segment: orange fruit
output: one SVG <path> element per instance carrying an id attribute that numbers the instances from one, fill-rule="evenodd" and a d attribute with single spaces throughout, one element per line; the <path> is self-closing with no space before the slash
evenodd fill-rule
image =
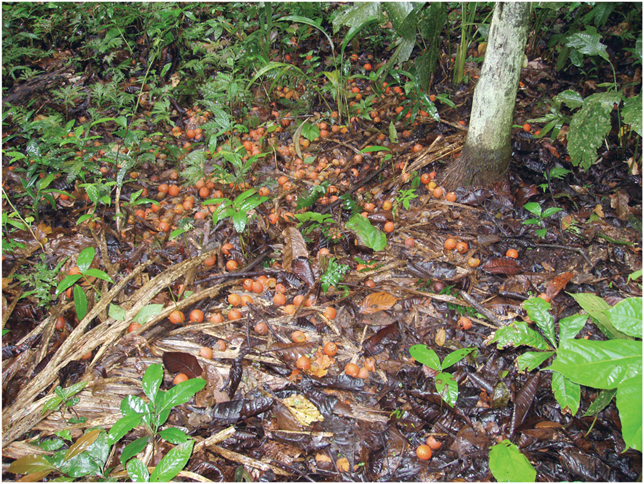
<path id="1" fill-rule="evenodd" d="M 130 324 L 128 328 L 128 333 L 131 333 L 135 331 L 141 327 L 141 324 L 136 322 L 134 322 Z"/>
<path id="2" fill-rule="evenodd" d="M 508 249 L 506 252 L 505 256 L 511 258 L 515 259 L 518 259 L 519 255 L 517 250 L 513 249 Z"/>
<path id="3" fill-rule="evenodd" d="M 204 318 L 204 312 L 198 309 L 196 309 L 190 312 L 189 319 L 192 322 L 199 323 L 203 322 Z"/>
<path id="4" fill-rule="evenodd" d="M 336 309 L 332 307 L 327 307 L 324 312 L 323 314 L 327 319 L 332 320 L 336 317 L 337 313 Z"/>
<path id="5" fill-rule="evenodd" d="M 307 339 L 305 334 L 301 331 L 297 330 L 292 333 L 291 338 L 293 342 L 298 343 L 302 343 L 306 342 Z"/>
<path id="6" fill-rule="evenodd" d="M 169 188 L 168 184 L 167 184 L 163 183 L 165 184 L 160 184 L 158 187 L 158 191 L 161 193 L 168 193 L 169 189 Z"/>
<path id="7" fill-rule="evenodd" d="M 179 194 L 180 190 L 178 186 L 176 185 L 170 185 L 168 190 L 168 194 L 171 196 L 175 196 Z"/>
<path id="8" fill-rule="evenodd" d="M 464 330 L 469 330 L 472 326 L 472 321 L 468 318 L 464 316 L 458 319 L 457 326 L 460 328 Z"/>
<path id="9" fill-rule="evenodd" d="M 259 323 L 255 325 L 254 330 L 257 334 L 262 335 L 266 335 L 268 332 L 268 328 L 267 324 L 263 322 L 259 322 Z"/>
<path id="10" fill-rule="evenodd" d="M 277 292 L 274 296 L 273 299 L 273 301 L 276 305 L 281 306 L 285 304 L 286 302 L 286 298 L 284 294 L 282 293 Z"/>
<path id="11" fill-rule="evenodd" d="M 468 250 L 468 244 L 464 242 L 460 242 L 456 245 L 456 249 L 459 253 L 463 254 L 467 252 Z"/>
<path id="12" fill-rule="evenodd" d="M 332 342 L 327 342 L 329 343 L 326 343 L 323 350 L 326 355 L 332 357 L 336 355 L 337 353 L 338 348 L 336 343 Z"/>
<path id="13" fill-rule="evenodd" d="M 452 238 L 447 238 L 444 244 L 444 248 L 448 250 L 452 250 L 457 247 L 457 242 L 456 240 Z"/>
<path id="14" fill-rule="evenodd" d="M 297 359 L 296 363 L 296 367 L 299 369 L 304 371 L 310 368 L 311 364 L 311 363 L 310 359 L 306 356 L 301 356 Z"/>
<path id="15" fill-rule="evenodd" d="M 433 436 L 429 436 L 427 439 L 427 445 L 433 450 L 438 450 L 442 446 L 441 442 L 436 440 Z"/>
<path id="16" fill-rule="evenodd" d="M 259 294 L 263 292 L 264 291 L 264 287 L 263 283 L 258 280 L 254 282 L 252 286 L 252 291 L 257 294 Z"/>
<path id="17" fill-rule="evenodd" d="M 215 265 L 216 261 L 216 255 L 212 255 L 214 256 L 209 257 L 204 260 L 204 264 L 207 266 L 211 266 Z"/>
<path id="18" fill-rule="evenodd" d="M 422 460 L 427 460 L 431 459 L 432 455 L 432 451 L 430 447 L 424 444 L 417 447 L 416 452 L 417 457 Z"/>
<path id="19" fill-rule="evenodd" d="M 369 372 L 365 367 L 361 367 L 357 376 L 358 378 L 363 379 L 367 379 L 369 376 Z"/>
<path id="20" fill-rule="evenodd" d="M 522 129 L 526 132 L 530 132 L 531 128 L 531 125 L 527 123 L 525 123 L 524 125 L 523 123 Z"/>
<path id="21" fill-rule="evenodd" d="M 410 248 L 413 248 L 415 245 L 415 239 L 413 238 L 409 238 L 405 240 L 405 245 Z"/>
<path id="22" fill-rule="evenodd" d="M 188 376 L 183 373 L 179 373 L 174 379 L 173 382 L 175 385 L 179 385 L 178 384 L 186 381 L 189 379 Z"/>
<path id="23" fill-rule="evenodd" d="M 481 261 L 480 260 L 479 258 L 469 258 L 468 261 L 468 265 L 473 268 L 475 268 L 479 266 Z"/>
<path id="24" fill-rule="evenodd" d="M 384 226 L 384 230 L 386 233 L 390 233 L 394 231 L 395 227 L 395 224 L 391 221 L 387 221 Z"/>
<path id="25" fill-rule="evenodd" d="M 228 297 L 228 301 L 232 306 L 237 307 L 241 305 L 241 296 L 237 294 L 231 293 Z"/>
<path id="26" fill-rule="evenodd" d="M 211 359 L 213 356 L 213 351 L 211 348 L 207 347 L 202 347 L 199 352 L 200 356 L 206 359 Z"/>
<path id="27" fill-rule="evenodd" d="M 244 280 L 242 286 L 245 291 L 252 291 L 252 287 L 254 282 L 252 279 L 249 278 Z"/>
<path id="28" fill-rule="evenodd" d="M 250 303 L 251 305 L 253 302 L 253 301 L 251 297 L 247 295 L 242 295 L 241 298 L 241 305 L 242 307 L 246 307 L 246 305 Z"/>
<path id="29" fill-rule="evenodd" d="M 373 70 L 372 69 L 372 65 L 368 63 L 364 65 L 364 69 L 367 71 Z"/>
<path id="30" fill-rule="evenodd" d="M 443 194 L 443 189 L 440 187 L 438 187 L 434 189 L 433 194 L 434 198 L 439 199 L 441 198 Z"/>
<path id="31" fill-rule="evenodd" d="M 456 194 L 453 192 L 449 192 L 446 196 L 446 200 L 450 202 L 455 202 L 457 198 Z"/>
<path id="32" fill-rule="evenodd" d="M 238 263 L 234 260 L 229 260 L 228 262 L 227 260 L 226 266 L 227 270 L 231 271 L 235 271 L 238 267 Z"/>
<path id="33" fill-rule="evenodd" d="M 55 325 L 55 329 L 61 331 L 65 328 L 65 322 L 66 324 L 65 318 L 61 316 L 61 317 L 58 318 Z M 139 324 L 137 323 L 131 323 L 134 324 Z M 130 331 L 128 330 L 128 332 L 132 332 Z M 132 326 L 131 324 L 130 327 Z"/>
<path id="34" fill-rule="evenodd" d="M 241 312 L 237 309 L 233 309 L 229 311 L 227 316 L 230 321 L 232 321 L 237 320 L 241 318 Z"/>
<path id="35" fill-rule="evenodd" d="M 221 251 L 226 255 L 230 255 L 230 250 L 234 248 L 233 244 L 227 243 L 222 246 Z"/>
<path id="36" fill-rule="evenodd" d="M 345 367 L 345 373 L 349 376 L 354 377 L 358 377 L 360 369 L 356 364 L 352 363 L 348 363 Z"/>
<path id="37" fill-rule="evenodd" d="M 181 311 L 177 310 L 174 311 L 169 314 L 169 320 L 174 324 L 179 324 L 184 322 L 185 320 L 185 316 Z"/>

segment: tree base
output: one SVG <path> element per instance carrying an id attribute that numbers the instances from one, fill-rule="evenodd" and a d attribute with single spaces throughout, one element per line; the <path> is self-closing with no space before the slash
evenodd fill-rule
<path id="1" fill-rule="evenodd" d="M 487 150 L 469 148 L 466 142 L 459 158 L 450 164 L 442 178 L 441 185 L 449 191 L 451 191 L 459 187 L 488 187 L 499 181 L 507 172 L 509 167 L 511 155 L 511 147 L 503 150 L 485 151 Z"/>

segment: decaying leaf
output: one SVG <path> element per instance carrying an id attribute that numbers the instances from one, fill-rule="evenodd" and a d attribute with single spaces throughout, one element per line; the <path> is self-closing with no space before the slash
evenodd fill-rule
<path id="1" fill-rule="evenodd" d="M 286 271 L 291 271 L 292 267 L 293 261 L 301 257 L 307 259 L 309 254 L 307 249 L 305 240 L 297 228 L 293 227 L 287 227 L 282 233 L 285 240 L 284 242 L 282 266 Z"/>
<path id="2" fill-rule="evenodd" d="M 496 274 L 515 275 L 521 273 L 522 269 L 519 263 L 515 260 L 511 258 L 495 258 L 485 263 L 481 268 L 484 271 L 492 274 Z"/>
<path id="3" fill-rule="evenodd" d="M 383 291 L 381 292 L 372 293 L 365 297 L 361 306 L 360 313 L 363 314 L 372 314 L 381 311 L 387 310 L 394 306 L 394 305 L 399 299 L 389 293 Z"/>
<path id="4" fill-rule="evenodd" d="M 180 352 L 165 352 L 163 355 L 163 363 L 169 373 L 183 373 L 190 378 L 195 378 L 200 377 L 203 372 L 203 370 L 196 357 L 188 353 Z"/>
<path id="5" fill-rule="evenodd" d="M 574 277 L 573 273 L 566 272 L 558 275 L 553 279 L 549 283 L 546 290 L 546 294 L 551 298 L 555 297 L 562 289 L 564 289 L 568 282 Z"/>
<path id="6" fill-rule="evenodd" d="M 316 407 L 308 400 L 303 396 L 296 394 L 281 400 L 293 414 L 301 425 L 307 426 L 314 422 L 320 422 L 324 420 L 324 418 Z"/>
<path id="7" fill-rule="evenodd" d="M 292 270 L 295 275 L 310 288 L 315 284 L 315 276 L 312 269 L 307 257 L 299 257 L 292 262 Z"/>
<path id="8" fill-rule="evenodd" d="M 315 356 L 315 360 L 313 361 L 308 373 L 314 376 L 319 378 L 324 377 L 328 373 L 327 368 L 328 368 L 335 363 L 334 359 L 325 354 L 322 347 L 318 347 Z"/>

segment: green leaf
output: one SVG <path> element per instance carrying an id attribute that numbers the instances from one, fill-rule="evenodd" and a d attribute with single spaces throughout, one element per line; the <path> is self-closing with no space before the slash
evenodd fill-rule
<path id="1" fill-rule="evenodd" d="M 205 380 L 201 378 L 194 378 L 181 383 L 173 387 L 165 393 L 160 395 L 158 401 L 156 408 L 158 413 L 169 410 L 178 405 L 188 402 L 196 393 L 204 388 L 206 384 Z"/>
<path id="2" fill-rule="evenodd" d="M 129 395 L 122 399 L 120 406 L 121 413 L 125 416 L 129 416 L 135 414 L 142 415 L 150 413 L 150 408 L 149 404 L 143 401 L 140 397 L 133 395 Z"/>
<path id="3" fill-rule="evenodd" d="M 125 446 L 121 454 L 120 459 L 121 465 L 126 468 L 126 463 L 133 457 L 135 456 L 145 448 L 151 436 L 146 436 L 137 439 Z"/>
<path id="4" fill-rule="evenodd" d="M 150 477 L 150 482 L 169 482 L 184 468 L 191 455 L 194 444 L 194 440 L 189 440 L 176 446 L 167 453 L 154 470 Z"/>
<path id="5" fill-rule="evenodd" d="M 321 32 L 328 40 L 331 47 L 332 51 L 334 51 L 334 45 L 332 40 L 326 32 L 316 23 L 310 19 L 302 16 L 292 15 L 294 16 L 288 16 L 278 19 L 278 21 L 290 21 L 294 22 L 303 23 L 310 26 L 315 28 Z"/>
<path id="6" fill-rule="evenodd" d="M 65 460 L 67 461 L 80 454 L 88 448 L 98 437 L 101 431 L 100 429 L 96 429 L 90 431 L 78 438 L 76 442 L 70 446 L 65 455 Z"/>
<path id="7" fill-rule="evenodd" d="M 313 141 L 320 136 L 320 131 L 317 125 L 312 124 L 308 123 L 305 123 L 302 128 L 302 132 L 301 132 L 304 137 L 310 141 Z"/>
<path id="8" fill-rule="evenodd" d="M 613 389 L 605 390 L 600 390 L 597 396 L 583 416 L 585 417 L 597 415 L 600 412 L 608 405 L 609 405 L 613 398 L 617 392 L 617 388 Z"/>
<path id="9" fill-rule="evenodd" d="M 571 109 L 575 109 L 583 106 L 584 100 L 580 94 L 571 90 L 567 90 L 560 93 L 552 99 L 557 105 L 565 104 Z"/>
<path id="10" fill-rule="evenodd" d="M 559 320 L 559 341 L 561 342 L 567 340 L 574 339 L 579 332 L 584 327 L 587 320 L 588 320 L 588 316 L 584 314 L 584 315 L 579 314 L 577 315 L 573 315 Z"/>
<path id="11" fill-rule="evenodd" d="M 38 472 L 42 472 L 55 469 L 55 468 L 44 455 L 28 455 L 18 459 L 11 463 L 7 470 L 11 473 L 18 474 L 30 474 Z"/>
<path id="12" fill-rule="evenodd" d="M 640 92 L 639 96 L 625 99 L 621 112 L 625 123 L 630 125 L 635 132 L 641 136 L 643 136 L 642 123 L 642 96 Z"/>
<path id="13" fill-rule="evenodd" d="M 527 311 L 528 315 L 536 324 L 550 342 L 555 348 L 557 347 L 554 326 L 554 321 L 552 315 L 548 312 L 551 308 L 550 303 L 538 297 L 533 297 L 523 302 L 523 308 Z"/>
<path id="14" fill-rule="evenodd" d="M 158 364 L 152 364 L 146 370 L 142 380 L 142 389 L 153 407 L 156 405 L 158 391 L 163 380 L 164 371 L 162 365 Z"/>
<path id="15" fill-rule="evenodd" d="M 519 450 L 517 446 L 513 444 L 507 439 L 501 442 L 490 449 L 489 456 L 489 467 L 492 474 L 498 482 L 535 482 L 536 476 L 536 471 L 529 461 Z"/>
<path id="16" fill-rule="evenodd" d="M 150 476 L 146 466 L 138 459 L 130 459 L 127 464 L 127 471 L 129 476 L 133 482 L 149 482 Z"/>
<path id="17" fill-rule="evenodd" d="M 49 411 L 54 411 L 58 409 L 63 400 L 60 396 L 56 396 L 47 401 L 43 407 L 42 414 L 44 414 Z"/>
<path id="18" fill-rule="evenodd" d="M 588 55 L 597 55 L 608 61 L 609 59 L 606 50 L 606 46 L 600 42 L 601 40 L 601 35 L 597 33 L 595 29 L 591 27 L 588 27 L 586 32 L 579 32 L 567 37 L 566 42 L 566 46 L 573 48 L 579 51 L 580 53 Z"/>
<path id="19" fill-rule="evenodd" d="M 42 449 L 48 451 L 55 451 L 61 448 L 65 443 L 62 439 L 56 438 L 52 439 L 48 439 L 43 441 L 36 445 Z"/>
<path id="20" fill-rule="evenodd" d="M 584 107 L 574 115 L 570 123 L 570 129 L 568 135 L 568 149 L 573 165 L 587 169 L 594 164 L 597 159 L 597 150 L 602 144 L 604 139 L 611 130 L 611 119 L 610 114 L 615 104 L 619 105 L 621 98 L 621 94 L 614 92 L 607 92 L 594 94 L 586 98 Z"/>
<path id="21" fill-rule="evenodd" d="M 110 303 L 108 311 L 109 318 L 110 317 L 118 321 L 124 321 L 126 317 L 126 312 L 124 309 L 117 305 Z"/>
<path id="22" fill-rule="evenodd" d="M 642 374 L 623 380 L 617 388 L 616 404 L 619 411 L 620 419 L 622 426 L 622 436 L 626 446 L 642 452 Z"/>
<path id="23" fill-rule="evenodd" d="M 642 298 L 631 297 L 623 300 L 618 303 L 613 307 L 604 311 L 615 328 L 620 331 L 630 336 L 642 339 L 642 318 L 643 314 L 642 307 Z"/>
<path id="24" fill-rule="evenodd" d="M 247 213 L 239 211 L 241 212 L 234 212 L 232 219 L 234 227 L 237 233 L 242 233 L 247 225 Z"/>
<path id="25" fill-rule="evenodd" d="M 386 235 L 378 229 L 372 225 L 370 221 L 359 214 L 354 214 L 345 224 L 346 228 L 350 230 L 355 231 L 361 243 L 375 251 L 381 251 L 386 247 L 387 243 Z"/>
<path id="26" fill-rule="evenodd" d="M 163 304 L 148 304 L 139 310 L 133 319 L 133 321 L 140 323 L 141 325 L 145 324 L 152 318 L 158 315 L 163 310 L 164 306 Z"/>
<path id="27" fill-rule="evenodd" d="M 177 428 L 172 427 L 163 430 L 158 434 L 167 441 L 173 444 L 179 444 L 188 441 L 188 435 L 181 430 Z"/>
<path id="28" fill-rule="evenodd" d="M 604 311 L 612 308 L 602 298 L 590 293 L 583 293 L 573 294 L 569 293 L 576 301 L 593 319 L 595 323 L 604 334 L 611 339 L 630 339 L 630 337 L 615 328 Z"/>
<path id="29" fill-rule="evenodd" d="M 542 218 L 546 218 L 551 216 L 558 212 L 563 210 L 562 208 L 556 207 L 551 207 L 543 211 Z"/>
<path id="30" fill-rule="evenodd" d="M 440 393 L 444 401 L 452 407 L 454 407 L 458 397 L 458 385 L 453 375 L 446 372 L 442 372 L 435 376 L 435 383 L 438 393 Z"/>
<path id="31" fill-rule="evenodd" d="M 90 277 L 95 277 L 105 281 L 113 283 L 113 281 L 109 275 L 103 271 L 96 269 L 91 268 L 84 271 L 84 275 Z"/>
<path id="32" fill-rule="evenodd" d="M 443 370 L 448 368 L 454 364 L 461 360 L 471 353 L 476 352 L 476 348 L 463 348 L 452 352 L 445 357 L 442 363 L 442 368 Z"/>
<path id="33" fill-rule="evenodd" d="M 430 349 L 424 344 L 414 345 L 409 350 L 411 356 L 418 362 L 427 366 L 437 371 L 441 371 L 442 369 L 439 357 L 434 350 Z"/>
<path id="34" fill-rule="evenodd" d="M 533 202 L 529 202 L 525 204 L 524 204 L 523 208 L 531 213 L 532 213 L 537 216 L 540 217 L 542 212 L 542 209 L 539 203 Z"/>
<path id="35" fill-rule="evenodd" d="M 87 313 L 87 299 L 84 290 L 77 284 L 74 288 L 74 302 L 77 316 L 79 321 L 82 321 Z"/>
<path id="36" fill-rule="evenodd" d="M 393 143 L 397 143 L 398 141 L 398 137 L 396 129 L 394 123 L 393 119 L 390 123 L 389 128 L 389 140 Z"/>
<path id="37" fill-rule="evenodd" d="M 57 295 L 60 294 L 70 287 L 74 285 L 79 279 L 83 277 L 80 273 L 75 275 L 71 275 L 67 276 L 58 284 L 56 292 Z"/>
<path id="38" fill-rule="evenodd" d="M 616 388 L 623 380 L 642 374 L 642 341 L 620 340 L 599 341 L 583 340 L 570 340 L 562 342 L 557 352 L 557 356 L 549 370 L 557 371 L 578 384 L 603 389 Z"/>
<path id="39" fill-rule="evenodd" d="M 496 331 L 493 338 L 488 344 L 496 343 L 499 350 L 509 346 L 519 346 L 523 345 L 530 346 L 536 349 L 545 350 L 550 350 L 552 349 L 544 338 L 540 334 L 528 327 L 527 323 L 523 321 L 516 321 Z"/>
<path id="40" fill-rule="evenodd" d="M 357 3 L 349 6 L 338 14 L 333 21 L 333 33 L 336 34 L 342 26 L 347 26 L 351 28 L 358 27 L 373 17 L 381 18 L 380 5 L 378 2 L 366 2 L 364 3 Z"/>
<path id="41" fill-rule="evenodd" d="M 117 442 L 129 432 L 136 427 L 141 423 L 142 417 L 140 414 L 130 414 L 132 415 L 125 416 L 116 421 L 110 430 L 108 436 L 108 441 L 111 446 Z"/>
<path id="42" fill-rule="evenodd" d="M 554 351 L 534 352 L 529 351 L 524 353 L 517 358 L 517 366 L 520 371 L 531 371 L 537 368 L 545 361 L 555 353 Z"/>
<path id="43" fill-rule="evenodd" d="M 551 385 L 555 398 L 559 404 L 563 413 L 568 409 L 573 417 L 576 414 L 579 408 L 580 400 L 580 385 L 571 381 L 558 372 L 553 372 Z"/>
<path id="44" fill-rule="evenodd" d="M 388 148 L 383 146 L 371 146 L 360 150 L 360 153 L 380 152 L 381 151 L 392 151 Z"/>
<path id="45" fill-rule="evenodd" d="M 88 270 L 95 256 L 95 251 L 94 247 L 88 247 L 79 253 L 76 263 L 82 273 Z"/>

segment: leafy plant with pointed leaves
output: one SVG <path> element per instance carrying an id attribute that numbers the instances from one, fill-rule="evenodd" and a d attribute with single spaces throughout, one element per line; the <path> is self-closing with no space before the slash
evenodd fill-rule
<path id="1" fill-rule="evenodd" d="M 551 207 L 545 210 L 543 210 L 540 204 L 535 202 L 528 202 L 522 207 L 538 217 L 536 218 L 531 218 L 523 221 L 522 224 L 527 225 L 538 225 L 542 228 L 535 229 L 535 233 L 541 238 L 545 238 L 547 231 L 544 220 L 558 212 L 564 209 L 557 207 Z"/>
<path id="2" fill-rule="evenodd" d="M 507 439 L 506 439 L 490 448 L 489 457 L 489 467 L 495 479 L 499 482 L 535 482 L 536 476 L 536 471 L 525 455 L 521 453 L 517 446 L 513 444 Z"/>
<path id="3" fill-rule="evenodd" d="M 241 234 L 246 227 L 251 217 L 250 212 L 270 198 L 266 196 L 261 197 L 256 195 L 257 189 L 253 188 L 242 193 L 232 201 L 227 198 L 221 198 L 211 199 L 204 202 L 205 205 L 212 204 L 220 204 L 213 214 L 213 225 L 227 218 L 231 218 L 236 231 Z"/>
<path id="4" fill-rule="evenodd" d="M 335 259 L 335 257 L 328 259 L 328 265 L 326 269 L 320 278 L 323 291 L 325 294 L 330 286 L 338 287 L 338 285 L 342 280 L 345 274 L 349 271 L 350 267 L 345 264 L 339 264 Z"/>
<path id="5" fill-rule="evenodd" d="M 477 348 L 463 348 L 449 353 L 441 362 L 435 351 L 422 344 L 412 346 L 409 350 L 411 356 L 417 361 L 427 366 L 437 372 L 434 378 L 437 391 L 440 393 L 443 400 L 452 407 L 455 405 L 459 394 L 458 384 L 452 374 L 444 371 L 446 369 L 472 354 L 476 354 Z"/>

